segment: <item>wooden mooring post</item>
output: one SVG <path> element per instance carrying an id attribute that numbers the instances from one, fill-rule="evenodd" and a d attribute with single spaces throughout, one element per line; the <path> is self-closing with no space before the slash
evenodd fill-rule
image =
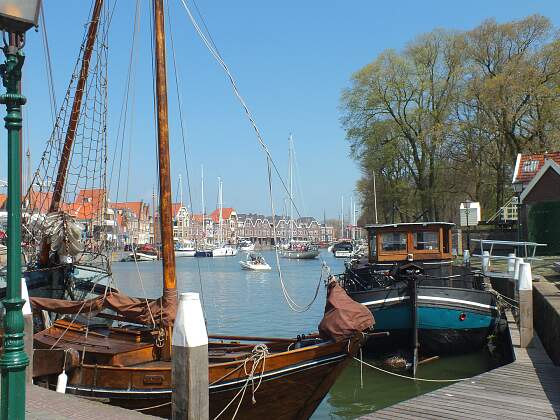
<path id="1" fill-rule="evenodd" d="M 173 383 L 172 406 L 172 418 L 177 420 L 181 419 L 198 420 L 207 420 L 209 416 L 208 365 L 208 337 L 201 304 L 198 293 L 181 293 L 174 328 L 172 340 L 172 377 Z"/>
<path id="2" fill-rule="evenodd" d="M 519 302 L 519 320 L 520 342 L 520 346 L 523 348 L 529 347 L 533 339 L 533 313 L 532 276 L 530 263 L 525 263 L 523 262 L 519 264 L 518 290 Z"/>

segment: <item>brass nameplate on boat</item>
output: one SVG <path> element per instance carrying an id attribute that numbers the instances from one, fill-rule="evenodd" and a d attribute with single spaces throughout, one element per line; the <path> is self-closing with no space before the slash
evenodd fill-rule
<path id="1" fill-rule="evenodd" d="M 155 385 L 159 385 L 163 384 L 164 378 L 162 375 L 145 375 L 143 380 L 144 384 Z"/>

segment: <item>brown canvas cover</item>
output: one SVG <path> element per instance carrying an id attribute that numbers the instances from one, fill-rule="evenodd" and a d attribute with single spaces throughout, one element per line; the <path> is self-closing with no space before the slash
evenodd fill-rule
<path id="1" fill-rule="evenodd" d="M 327 299 L 324 316 L 318 327 L 320 336 L 324 338 L 340 341 L 347 339 L 374 326 L 375 322 L 373 315 L 367 307 L 351 299 L 340 285 L 333 280 L 328 284 Z"/>
<path id="2" fill-rule="evenodd" d="M 117 292 L 109 292 L 104 296 L 82 301 L 72 301 L 68 300 L 34 297 L 30 298 L 31 307 L 35 310 L 44 310 L 64 314 L 89 313 L 97 313 L 107 308 L 113 310 L 125 318 L 129 321 L 149 325 L 163 323 L 163 326 L 171 326 L 175 318 L 177 307 L 177 294 L 175 289 L 165 289 L 161 299 L 149 299 L 133 298 Z"/>

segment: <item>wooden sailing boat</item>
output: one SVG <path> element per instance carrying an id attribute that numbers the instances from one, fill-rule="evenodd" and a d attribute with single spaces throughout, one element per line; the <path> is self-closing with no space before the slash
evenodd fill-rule
<path id="1" fill-rule="evenodd" d="M 57 375 L 64 369 L 68 377 L 67 392 L 86 397 L 107 399 L 110 403 L 169 418 L 171 410 L 172 379 L 171 374 L 171 338 L 177 298 L 173 241 L 165 59 L 164 12 L 163 0 L 154 0 L 154 19 L 156 67 L 157 121 L 160 192 L 159 196 L 163 269 L 163 296 L 156 300 L 130 298 L 111 290 L 96 298 L 85 301 L 70 301 L 46 298 L 31 298 L 34 311 L 44 310 L 60 314 L 74 314 L 70 319 L 59 319 L 51 326 L 35 334 L 34 377 L 36 382 L 50 387 L 55 384 Z M 316 335 L 294 339 L 274 338 L 210 336 L 209 351 L 209 390 L 211 418 L 237 416 L 242 419 L 281 418 L 308 418 L 326 394 L 345 365 L 361 346 L 363 329 L 371 327 L 373 320 L 369 311 L 346 296 L 337 285 L 329 291 L 328 313 L 320 329 L 324 338 Z M 346 310 L 344 320 L 336 319 L 335 324 L 345 323 L 345 332 L 337 331 L 328 321 L 339 316 L 341 309 Z M 114 320 L 123 323 L 118 326 L 96 323 L 96 319 Z M 104 0 L 96 0 L 97 8 Z M 340 298 L 342 303 L 335 302 L 335 298 Z M 106 308 L 115 312 L 107 314 Z M 78 322 L 79 314 L 84 322 Z"/>

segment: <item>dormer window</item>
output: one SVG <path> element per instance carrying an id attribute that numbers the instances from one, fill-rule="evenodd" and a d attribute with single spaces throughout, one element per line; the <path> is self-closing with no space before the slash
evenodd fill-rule
<path id="1" fill-rule="evenodd" d="M 537 169 L 538 164 L 538 160 L 528 160 L 523 163 L 522 172 L 527 173 L 535 172 Z"/>

